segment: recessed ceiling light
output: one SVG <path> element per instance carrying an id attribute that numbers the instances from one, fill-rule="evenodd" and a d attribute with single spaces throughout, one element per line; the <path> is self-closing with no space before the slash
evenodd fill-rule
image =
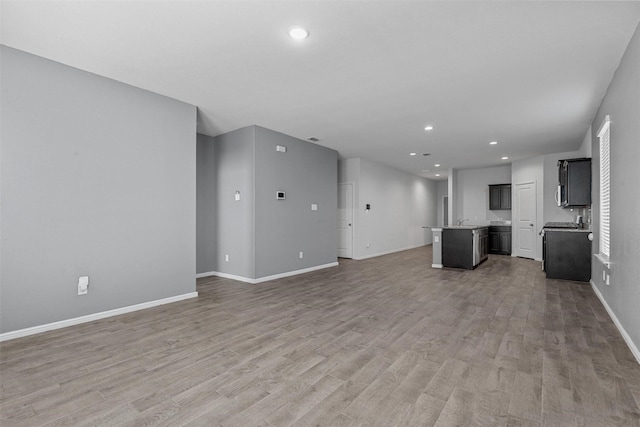
<path id="1" fill-rule="evenodd" d="M 431 125 L 427 125 L 424 129 L 427 131 L 433 130 L 435 128 Z"/>
<path id="2" fill-rule="evenodd" d="M 300 26 L 294 26 L 290 28 L 289 29 L 289 36 L 294 39 L 297 40 L 302 40 L 308 37 L 309 35 L 309 31 L 304 28 Z"/>
<path id="3" fill-rule="evenodd" d="M 411 151 L 410 156 L 415 156 L 418 154 L 414 152 L 412 152 Z"/>
<path id="4" fill-rule="evenodd" d="M 504 156 L 500 159 L 504 160 L 508 160 L 510 158 L 506 156 Z"/>
<path id="5" fill-rule="evenodd" d="M 436 177 L 439 177 L 441 175 L 439 174 L 435 174 Z"/>
<path id="6" fill-rule="evenodd" d="M 440 167 L 442 165 L 438 164 L 433 165 L 436 167 Z"/>
<path id="7" fill-rule="evenodd" d="M 498 142 L 496 141 L 492 141 L 488 144 L 493 145 L 497 145 Z"/>

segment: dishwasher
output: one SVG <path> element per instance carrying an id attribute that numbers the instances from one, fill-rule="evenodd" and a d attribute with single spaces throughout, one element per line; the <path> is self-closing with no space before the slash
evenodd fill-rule
<path id="1" fill-rule="evenodd" d="M 472 231 L 473 239 L 472 237 L 473 253 L 473 267 L 477 266 L 488 258 L 488 228 L 480 228 Z"/>

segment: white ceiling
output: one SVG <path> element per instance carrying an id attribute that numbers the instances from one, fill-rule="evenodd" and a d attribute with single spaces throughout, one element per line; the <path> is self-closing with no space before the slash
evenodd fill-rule
<path id="1" fill-rule="evenodd" d="M 190 103 L 199 107 L 199 132 L 213 136 L 255 123 L 302 139 L 312 136 L 320 138 L 319 144 L 338 150 L 342 157 L 361 157 L 430 178 L 440 169 L 444 179 L 447 169 L 496 166 L 540 154 L 578 150 L 640 18 L 640 2 L 472 1 L 162 1 L 2 1 L 0 8 L 2 44 Z M 301 43 L 290 39 L 286 31 L 292 25 L 304 25 L 312 34 Z M 430 133 L 423 130 L 427 123 L 436 126 Z"/>

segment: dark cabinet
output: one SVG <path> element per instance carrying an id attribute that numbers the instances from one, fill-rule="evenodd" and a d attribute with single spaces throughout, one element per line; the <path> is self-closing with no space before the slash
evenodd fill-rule
<path id="1" fill-rule="evenodd" d="M 489 226 L 489 253 L 492 254 L 511 255 L 511 251 L 512 231 L 511 227 L 507 226 Z"/>
<path id="2" fill-rule="evenodd" d="M 498 185 L 489 185 L 489 206 L 490 210 L 511 210 L 511 184 L 500 184 Z"/>
<path id="3" fill-rule="evenodd" d="M 469 269 L 473 269 L 473 238 L 471 230 L 450 229 L 444 228 L 442 235 L 442 262 L 443 266 L 447 267 Z"/>
<path id="4" fill-rule="evenodd" d="M 589 239 L 589 232 L 571 231 L 563 231 L 545 230 L 543 242 L 543 263 L 547 278 L 589 282 L 591 278 L 591 253 L 592 243 Z"/>
<path id="5" fill-rule="evenodd" d="M 564 208 L 577 207 L 582 207 L 591 205 L 591 159 L 587 158 L 580 158 L 578 159 L 568 159 L 558 161 L 558 170 L 559 182 L 557 199 L 558 205 Z"/>
<path id="6" fill-rule="evenodd" d="M 442 265 L 445 267 L 469 269 L 473 269 L 486 260 L 488 256 L 488 249 L 489 243 L 487 227 L 478 227 L 473 229 L 467 228 L 450 228 L 444 227 L 442 234 Z"/>

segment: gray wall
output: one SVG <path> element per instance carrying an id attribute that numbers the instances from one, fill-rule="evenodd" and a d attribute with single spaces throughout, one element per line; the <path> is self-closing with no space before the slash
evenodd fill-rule
<path id="1" fill-rule="evenodd" d="M 254 214 L 255 210 L 254 133 L 254 127 L 250 126 L 219 136 L 215 138 L 215 154 L 212 166 L 215 171 L 217 184 L 216 189 L 215 227 L 217 239 L 215 243 L 214 257 L 212 265 L 215 270 L 208 270 L 249 278 L 254 278 L 255 260 L 255 233 Z M 235 201 L 235 191 L 240 191 L 240 201 Z M 225 260 L 225 255 L 229 255 L 229 262 Z"/>
<path id="2" fill-rule="evenodd" d="M 597 133 L 607 114 L 611 116 L 611 255 L 610 286 L 605 285 L 602 279 L 603 264 L 594 259 L 592 266 L 592 279 L 614 313 L 637 347 L 640 347 L 640 310 L 637 305 L 640 300 L 640 230 L 638 224 L 638 213 L 640 213 L 640 175 L 638 169 L 640 154 L 640 57 L 640 27 L 638 27 L 624 55 L 592 124 L 593 134 L 592 144 L 593 164 L 592 168 L 593 180 L 592 196 L 593 200 L 594 252 L 598 253 L 599 243 L 598 211 L 599 195 L 599 144 Z"/>
<path id="3" fill-rule="evenodd" d="M 215 271 L 215 261 L 217 257 L 216 246 L 216 202 L 217 186 L 216 171 L 214 167 L 215 157 L 215 149 L 214 138 L 198 133 L 197 138 L 196 171 L 196 189 L 197 193 L 196 200 L 196 269 L 197 273 Z"/>
<path id="4" fill-rule="evenodd" d="M 251 279 L 257 279 L 337 262 L 337 155 L 336 151 L 257 126 L 250 126 L 213 138 L 200 136 L 198 142 L 198 273 L 216 272 Z M 278 190 L 286 191 L 286 200 L 278 201 L 275 195 Z M 287 147 L 285 154 L 275 150 L 278 144 Z M 318 205 L 318 211 L 311 211 L 312 202 Z M 240 191 L 240 201 L 235 200 L 235 192 Z M 225 255 L 229 255 L 229 261 L 225 261 Z"/>
<path id="5" fill-rule="evenodd" d="M 333 150 L 279 133 L 259 126 L 255 126 L 255 269 L 256 278 L 337 262 L 337 152 Z M 286 200 L 276 200 L 276 193 L 279 189 L 286 192 Z M 276 144 L 287 147 L 286 153 L 276 152 Z M 311 211 L 311 203 L 318 205 L 318 211 Z M 299 251 L 303 251 L 303 259 L 299 258 Z"/>
<path id="6" fill-rule="evenodd" d="M 195 292 L 195 204 L 196 110 L 193 106 L 2 46 L 1 131 L 1 216 L 0 331 L 7 332 L 188 293 Z M 90 275 L 89 295 L 77 296 L 78 276 Z"/>

